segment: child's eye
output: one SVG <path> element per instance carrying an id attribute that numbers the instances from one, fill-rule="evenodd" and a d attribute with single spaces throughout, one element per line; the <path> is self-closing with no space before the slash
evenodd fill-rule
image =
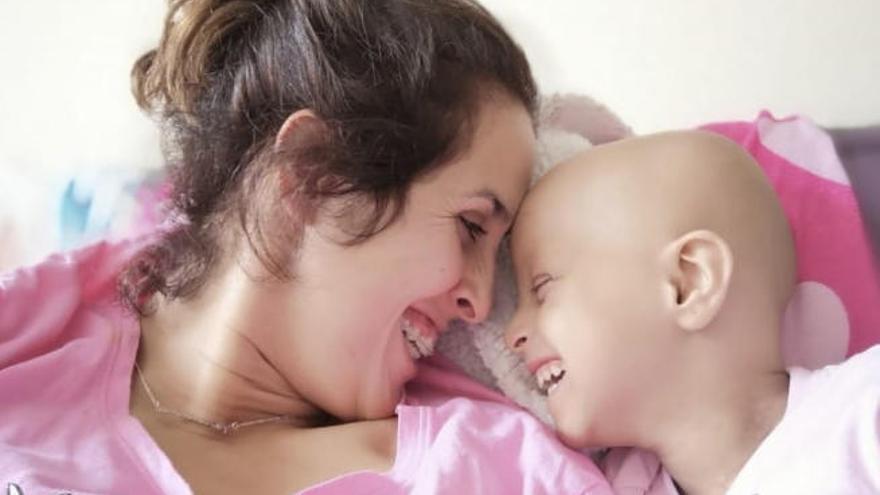
<path id="1" fill-rule="evenodd" d="M 531 291 L 539 304 L 543 303 L 546 297 L 547 288 L 548 284 L 554 280 L 554 278 L 548 274 L 542 274 L 533 278 Z"/>
<path id="2" fill-rule="evenodd" d="M 487 233 L 485 229 L 480 225 L 467 219 L 463 215 L 459 215 L 459 219 L 462 224 L 465 228 L 472 242 L 476 242 L 479 237 L 481 237 Z"/>

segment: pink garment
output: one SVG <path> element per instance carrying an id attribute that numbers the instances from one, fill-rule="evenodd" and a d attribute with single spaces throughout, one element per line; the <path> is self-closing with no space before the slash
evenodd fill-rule
<path id="1" fill-rule="evenodd" d="M 138 324 L 115 300 L 115 283 L 118 270 L 140 245 L 131 241 L 118 244 L 101 243 L 73 253 L 54 256 L 41 264 L 0 277 L 0 488 L 14 482 L 25 495 L 66 493 L 87 494 L 189 494 L 191 490 L 137 420 L 129 415 L 130 378 L 139 339 Z M 538 494 L 577 493 L 612 493 L 603 476 L 588 458 L 562 446 L 542 424 L 498 394 L 451 370 L 440 359 L 421 367 L 419 377 L 408 387 L 406 400 L 398 406 L 398 451 L 393 468 L 387 473 L 362 472 L 345 475 L 300 492 L 309 495 L 347 494 L 520 493 Z"/>
<path id="2" fill-rule="evenodd" d="M 678 491 L 672 479 L 662 466 L 658 457 L 649 451 L 636 448 L 614 448 L 609 451 L 600 463 L 602 471 L 606 476 L 615 494 L 620 495 L 678 495 Z"/>
<path id="3" fill-rule="evenodd" d="M 788 400 L 783 418 L 756 450 L 740 471 L 726 492 L 730 495 L 779 494 L 819 495 L 832 494 L 880 494 L 880 346 L 876 346 L 839 364 L 812 371 L 801 368 L 791 368 Z M 602 467 L 615 493 L 619 495 L 673 495 L 678 493 L 671 479 L 653 454 L 640 449 L 613 449 L 602 462 Z"/>
<path id="4" fill-rule="evenodd" d="M 728 490 L 728 495 L 740 495 L 784 493 L 801 494 L 880 494 L 880 346 L 876 346 L 839 364 L 814 371 L 797 368 L 789 369 L 790 381 L 788 401 L 783 419 L 761 444 L 737 476 Z"/>

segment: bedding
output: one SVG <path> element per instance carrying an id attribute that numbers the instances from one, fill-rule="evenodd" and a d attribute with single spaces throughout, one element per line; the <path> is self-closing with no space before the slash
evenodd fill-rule
<path id="1" fill-rule="evenodd" d="M 783 325 L 783 351 L 787 365 L 813 369 L 839 362 L 880 342 L 880 279 L 868 219 L 876 218 L 878 211 L 871 211 L 872 191 L 876 193 L 880 186 L 877 181 L 878 161 L 871 165 L 870 140 L 860 140 L 851 133 L 840 133 L 837 142 L 829 133 L 804 116 L 777 118 L 765 110 L 753 122 L 733 122 L 710 124 L 702 128 L 723 135 L 742 145 L 762 167 L 776 190 L 793 231 L 798 262 L 798 282 Z M 840 145 L 846 145 L 846 160 L 841 160 Z M 880 154 L 873 154 L 874 161 Z"/>

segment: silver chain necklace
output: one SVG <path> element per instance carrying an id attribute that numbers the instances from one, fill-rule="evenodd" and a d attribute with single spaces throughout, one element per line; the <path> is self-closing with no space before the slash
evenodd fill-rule
<path id="1" fill-rule="evenodd" d="M 242 428 L 264 424 L 275 423 L 286 421 L 290 421 L 290 416 L 286 415 L 279 415 L 244 421 L 220 422 L 211 421 L 196 417 L 187 413 L 170 409 L 162 405 L 156 397 L 144 376 L 137 362 L 135 362 L 135 366 L 139 379 L 155 410 L 158 413 L 170 416 L 203 426 L 211 429 L 223 435 L 230 435 L 235 433 Z"/>

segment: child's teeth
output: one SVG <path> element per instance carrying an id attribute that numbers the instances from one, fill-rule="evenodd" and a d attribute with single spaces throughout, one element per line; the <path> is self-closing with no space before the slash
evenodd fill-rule
<path id="1" fill-rule="evenodd" d="M 543 366 L 536 371 L 536 379 L 539 388 L 548 395 L 554 390 L 565 375 L 565 370 L 559 361 L 554 361 Z"/>

